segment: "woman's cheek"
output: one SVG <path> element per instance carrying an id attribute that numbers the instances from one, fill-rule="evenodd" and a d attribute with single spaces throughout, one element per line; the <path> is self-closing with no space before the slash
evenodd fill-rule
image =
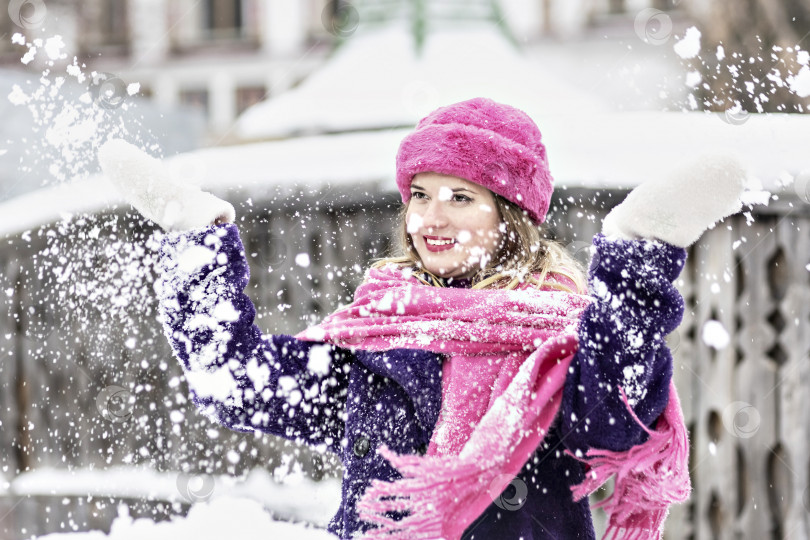
<path id="1" fill-rule="evenodd" d="M 493 245 L 496 243 L 499 236 L 498 232 L 490 229 L 480 229 L 476 231 L 476 236 L 481 244 L 488 245 Z"/>
<path id="2" fill-rule="evenodd" d="M 406 217 L 406 229 L 409 234 L 413 234 L 418 232 L 423 225 L 424 221 L 421 215 L 415 212 L 409 213 Z"/>

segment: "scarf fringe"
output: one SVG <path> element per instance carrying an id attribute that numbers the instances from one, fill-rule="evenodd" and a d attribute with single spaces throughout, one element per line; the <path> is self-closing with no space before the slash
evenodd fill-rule
<path id="1" fill-rule="evenodd" d="M 573 499 L 578 500 L 592 493 L 611 477 L 615 475 L 614 490 L 607 498 L 595 505 L 604 509 L 609 517 L 609 526 L 604 539 L 662 539 L 663 527 L 670 505 L 684 502 L 689 498 L 691 487 L 687 463 L 689 447 L 688 436 L 683 420 L 679 401 L 673 382 L 670 386 L 669 400 L 663 414 L 659 418 L 654 432 L 642 423 L 629 405 L 625 391 L 620 387 L 622 399 L 633 418 L 649 435 L 648 440 L 623 452 L 594 449 L 590 449 L 584 459 L 567 452 L 590 467 L 583 482 L 572 487 Z"/>
<path id="2" fill-rule="evenodd" d="M 377 527 L 367 531 L 362 538 L 370 540 L 383 539 L 387 540 L 440 539 L 446 538 L 443 528 L 453 508 L 463 508 L 474 500 L 487 486 L 482 485 L 482 479 L 487 477 L 486 470 L 499 468 L 497 462 L 486 466 L 471 461 L 461 460 L 456 456 L 430 456 L 398 455 L 383 445 L 378 451 L 385 458 L 402 474 L 403 478 L 393 482 L 374 480 L 357 505 L 360 518 Z M 396 521 L 386 513 L 408 511 L 407 515 Z"/>

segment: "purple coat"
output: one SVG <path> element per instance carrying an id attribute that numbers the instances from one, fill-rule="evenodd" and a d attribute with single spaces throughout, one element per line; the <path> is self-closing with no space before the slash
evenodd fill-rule
<path id="1" fill-rule="evenodd" d="M 329 523 L 329 530 L 341 538 L 350 538 L 367 527 L 356 514 L 356 502 L 373 479 L 393 480 L 400 476 L 374 449 L 384 444 L 398 453 L 424 453 L 441 406 L 441 356 L 427 351 L 400 349 L 385 352 L 351 351 L 327 344 L 301 341 L 286 335 L 265 336 L 254 323 L 255 307 L 243 291 L 250 275 L 236 225 L 228 224 L 165 237 L 160 264 L 163 276 L 158 284 L 161 317 L 167 337 L 184 368 L 193 400 L 208 417 L 236 431 L 259 431 L 330 450 L 340 456 L 344 466 L 341 507 Z M 563 451 L 585 451 L 591 446 L 621 450 L 643 441 L 646 435 L 627 413 L 618 396 L 618 385 L 625 386 L 640 419 L 650 425 L 664 409 L 673 362 L 662 338 L 679 324 L 684 304 L 671 283 L 682 269 L 686 251 L 665 244 L 644 242 L 610 242 L 598 235 L 594 240 L 597 251 L 588 279 L 596 301 L 586 309 L 580 328 L 580 348 L 571 365 L 557 422 L 520 474 L 465 533 L 464 539 L 594 539 L 595 535 L 587 499 L 573 502 L 569 488 L 583 479 L 583 465 Z M 621 297 L 618 308 L 610 302 Z"/>

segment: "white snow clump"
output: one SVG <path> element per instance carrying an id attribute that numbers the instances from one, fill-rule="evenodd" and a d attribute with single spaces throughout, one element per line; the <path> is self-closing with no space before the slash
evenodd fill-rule
<path id="1" fill-rule="evenodd" d="M 308 355 L 307 369 L 312 373 L 320 375 L 324 375 L 328 374 L 331 362 L 330 349 L 329 345 L 316 345 L 311 348 Z"/>
<path id="2" fill-rule="evenodd" d="M 715 320 L 708 320 L 703 326 L 701 334 L 702 341 L 708 346 L 712 347 L 718 350 L 724 349 L 730 343 L 730 337 L 723 324 Z"/>
<path id="3" fill-rule="evenodd" d="M 694 25 L 686 30 L 684 37 L 673 46 L 675 53 L 683 59 L 688 59 L 696 57 L 700 50 L 700 43 L 701 33 Z"/>
<path id="4" fill-rule="evenodd" d="M 805 65 L 796 75 L 788 78 L 788 82 L 792 91 L 798 96 L 802 98 L 810 96 L 810 67 Z"/>

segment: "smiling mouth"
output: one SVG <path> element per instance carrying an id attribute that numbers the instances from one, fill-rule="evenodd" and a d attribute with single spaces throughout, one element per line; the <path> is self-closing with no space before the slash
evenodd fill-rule
<path id="1" fill-rule="evenodd" d="M 446 238 L 427 236 L 423 236 L 426 246 L 429 251 L 434 252 L 442 251 L 450 249 L 456 244 L 456 240 L 451 238 Z"/>

